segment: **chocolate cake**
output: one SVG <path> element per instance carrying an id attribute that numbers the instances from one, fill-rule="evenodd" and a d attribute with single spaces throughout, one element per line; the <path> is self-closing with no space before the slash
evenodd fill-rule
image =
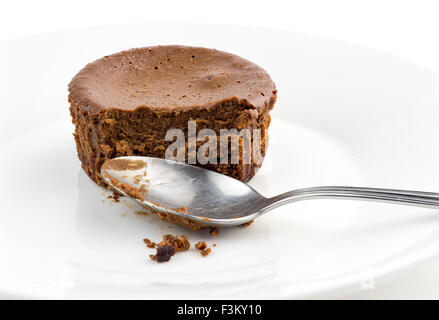
<path id="1" fill-rule="evenodd" d="M 138 155 L 164 158 L 167 147 L 174 142 L 165 139 L 168 129 L 179 129 L 183 131 L 188 142 L 188 121 L 196 121 L 196 133 L 203 129 L 212 129 L 219 137 L 221 129 L 261 129 L 261 159 L 256 159 L 252 154 L 250 162 L 243 161 L 245 155 L 240 148 L 239 163 L 194 163 L 196 165 L 228 175 L 242 181 L 248 181 L 255 173 L 261 163 L 267 149 L 267 137 L 266 130 L 270 123 L 269 111 L 273 108 L 276 98 L 276 88 L 269 75 L 257 65 L 236 55 L 212 49 L 181 46 L 155 46 L 129 50 L 107 56 L 87 65 L 74 77 L 69 85 L 70 112 L 75 129 L 74 135 L 79 158 L 86 173 L 98 184 L 106 186 L 100 174 L 101 165 L 107 160 L 118 156 Z M 219 158 L 219 150 L 215 157 Z"/>

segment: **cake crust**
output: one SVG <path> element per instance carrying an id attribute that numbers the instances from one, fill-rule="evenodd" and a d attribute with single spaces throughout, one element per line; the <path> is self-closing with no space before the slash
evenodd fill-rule
<path id="1" fill-rule="evenodd" d="M 89 64 L 78 73 L 69 84 L 69 101 L 80 107 L 81 111 L 96 113 L 103 110 L 114 109 L 132 111 L 142 107 L 159 112 L 175 112 L 198 109 L 208 109 L 235 99 L 242 105 L 260 112 L 268 108 L 271 100 L 276 92 L 275 85 L 265 70 L 253 63 L 236 55 L 213 49 L 172 45 L 137 48 L 106 56 Z"/>

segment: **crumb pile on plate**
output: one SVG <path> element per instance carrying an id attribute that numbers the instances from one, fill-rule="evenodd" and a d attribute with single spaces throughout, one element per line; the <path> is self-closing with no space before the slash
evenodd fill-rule
<path id="1" fill-rule="evenodd" d="M 162 241 L 157 244 L 149 239 L 145 238 L 144 237 L 143 241 L 147 247 L 152 249 L 156 249 L 156 253 L 149 255 L 150 259 L 157 262 L 168 262 L 175 253 L 179 252 L 188 251 L 192 245 L 186 237 L 187 236 L 181 235 L 180 237 L 169 234 L 164 234 Z M 199 250 L 200 254 L 205 257 L 211 253 L 211 248 L 207 248 L 207 243 L 204 241 L 199 241 L 194 247 Z M 212 246 L 216 246 L 215 244 Z"/>
<path id="2" fill-rule="evenodd" d="M 211 250 L 212 249 L 208 248 L 206 242 L 202 241 L 199 241 L 195 246 L 195 248 L 199 250 L 201 255 L 205 257 L 209 254 L 210 254 Z"/>
<path id="3" fill-rule="evenodd" d="M 146 244 L 148 248 L 156 248 L 156 255 L 150 255 L 151 259 L 158 262 L 168 262 L 175 253 L 189 250 L 191 245 L 187 238 L 183 235 L 179 237 L 178 236 L 174 236 L 170 234 L 165 234 L 161 242 L 156 244 L 148 239 L 143 239 L 144 243 Z"/>

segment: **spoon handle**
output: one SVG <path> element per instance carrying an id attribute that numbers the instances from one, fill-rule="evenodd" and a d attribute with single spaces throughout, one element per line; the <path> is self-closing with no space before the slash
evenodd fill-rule
<path id="1" fill-rule="evenodd" d="M 353 199 L 386 202 L 439 209 L 439 193 L 413 191 L 390 189 L 357 187 L 335 186 L 324 186 L 318 187 L 307 188 L 290 191 L 268 199 L 268 206 L 263 210 L 264 212 L 288 203 L 302 200 L 327 198 L 340 199 Z"/>

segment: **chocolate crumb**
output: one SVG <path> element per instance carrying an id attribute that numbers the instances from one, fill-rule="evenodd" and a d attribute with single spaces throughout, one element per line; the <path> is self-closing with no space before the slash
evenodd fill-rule
<path id="1" fill-rule="evenodd" d="M 143 238 L 143 241 L 146 245 L 148 248 L 154 248 L 156 247 L 156 243 L 146 238 L 144 240 Z"/>
<path id="2" fill-rule="evenodd" d="M 170 260 L 173 255 L 177 252 L 187 251 L 190 247 L 190 243 L 187 238 L 183 235 L 180 237 L 169 234 L 165 234 L 162 241 L 158 245 L 148 239 L 143 239 L 148 248 L 156 248 L 156 255 L 150 255 L 151 259 L 158 262 L 165 262 Z"/>
<path id="3" fill-rule="evenodd" d="M 200 250 L 200 254 L 204 257 L 205 257 L 211 253 L 211 249 L 209 248 L 207 248 L 205 249 L 201 251 Z"/>
<path id="4" fill-rule="evenodd" d="M 174 208 L 170 209 L 180 213 L 187 214 L 187 208 L 184 206 L 176 208 Z"/>
<path id="5" fill-rule="evenodd" d="M 250 221 L 245 223 L 240 226 L 245 227 L 246 227 L 253 223 L 254 220 L 252 220 Z"/>
<path id="6" fill-rule="evenodd" d="M 157 251 L 155 255 L 155 259 L 152 259 L 158 262 L 165 262 L 169 261 L 176 251 L 175 251 L 174 247 L 171 246 L 167 244 L 163 245 L 158 245 L 157 247 Z"/>
<path id="7" fill-rule="evenodd" d="M 170 234 L 167 234 L 163 236 L 163 241 L 160 243 L 166 243 L 174 247 L 174 248 L 176 252 L 187 251 L 190 247 L 190 243 L 187 238 L 183 235 L 181 237 L 177 237 Z"/>
<path id="8" fill-rule="evenodd" d="M 216 227 L 212 227 L 211 229 L 210 227 L 210 232 L 209 232 L 212 236 L 217 237 L 219 234 L 219 229 Z"/>
<path id="9" fill-rule="evenodd" d="M 212 252 L 210 248 L 207 248 L 207 246 L 206 242 L 202 241 L 199 241 L 195 246 L 199 251 L 200 249 L 200 254 L 204 257 L 205 257 Z M 214 245 L 215 247 L 215 244 Z"/>
<path id="10" fill-rule="evenodd" d="M 114 200 L 113 201 L 117 203 L 118 202 L 120 202 L 119 198 L 122 196 L 121 194 L 115 191 L 114 191 L 112 195 L 110 195 L 106 198 L 110 199 Z"/>
<path id="11" fill-rule="evenodd" d="M 195 248 L 196 248 L 201 251 L 207 248 L 207 246 L 206 242 L 202 241 L 198 242 L 195 246 Z"/>

